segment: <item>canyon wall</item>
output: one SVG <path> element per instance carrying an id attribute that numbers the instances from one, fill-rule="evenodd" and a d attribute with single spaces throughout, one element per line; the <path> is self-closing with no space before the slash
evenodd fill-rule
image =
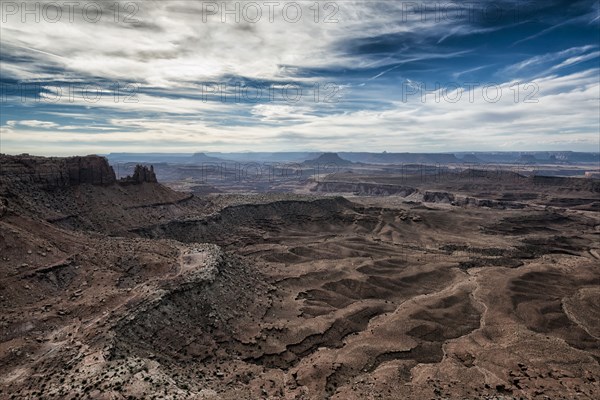
<path id="1" fill-rule="evenodd" d="M 113 169 L 109 164 L 106 158 L 94 155 L 59 158 L 60 157 L 41 157 L 24 154 L 16 156 L 0 154 L 0 186 L 7 186 L 17 184 L 32 185 L 49 189 L 85 184 L 94 185 L 111 185 L 116 183 L 137 184 L 148 182 L 156 184 L 157 180 L 153 168 L 139 165 L 136 168 L 133 176 L 118 180 Z"/>
<path id="2" fill-rule="evenodd" d="M 54 157 L 49 158 L 26 155 L 13 156 L 5 155 L 0 155 L 0 185 L 15 183 L 30 184 L 47 188 L 56 188 L 81 184 L 102 185 L 108 185 L 116 183 L 116 177 L 112 168 L 104 157 L 94 155 L 62 158 Z"/>

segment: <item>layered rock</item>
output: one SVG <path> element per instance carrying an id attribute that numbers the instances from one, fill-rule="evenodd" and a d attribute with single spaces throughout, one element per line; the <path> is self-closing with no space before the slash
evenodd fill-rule
<path id="1" fill-rule="evenodd" d="M 128 176 L 118 181 L 115 173 L 106 158 L 96 155 L 69 157 L 65 158 L 32 156 L 25 154 L 14 156 L 1 154 L 0 159 L 0 185 L 6 187 L 16 184 L 40 186 L 46 189 L 58 188 L 85 184 L 96 185 L 110 185 L 118 182 L 124 184 L 158 183 L 153 166 L 137 165 L 132 176 Z"/>
<path id="2" fill-rule="evenodd" d="M 100 185 L 109 185 L 116 182 L 116 176 L 113 169 L 105 158 L 94 155 L 63 158 L 53 157 L 40 157 L 25 154 L 17 156 L 0 155 L 0 185 L 19 183 L 38 185 L 49 189 L 83 184 Z"/>
<path id="3" fill-rule="evenodd" d="M 108 163 L 107 158 L 96 156 L 88 156 L 86 157 L 72 157 L 66 159 L 69 173 L 70 184 L 73 185 L 81 184 L 104 185 L 112 184 L 116 182 L 116 176 L 114 170 Z"/>

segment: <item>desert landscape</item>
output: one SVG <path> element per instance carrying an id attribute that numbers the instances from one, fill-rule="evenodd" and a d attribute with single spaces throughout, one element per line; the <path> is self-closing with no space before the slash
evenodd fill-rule
<path id="1" fill-rule="evenodd" d="M 314 175 L 283 182 L 286 190 L 259 192 L 253 180 L 242 194 L 238 178 L 227 192 L 227 179 L 218 180 L 218 193 L 194 194 L 195 172 L 166 184 L 189 190 L 176 191 L 156 180 L 160 167 L 140 164 L 129 175 L 119 179 L 105 157 L 50 158 L 0 155 L 0 371 L 1 399 L 596 399 L 600 393 L 600 181 L 595 178 L 534 175 L 532 166 L 432 165 L 355 164 L 329 152 L 307 161 Z M 318 160 L 334 162 L 344 160 L 332 173 L 316 175 Z M 181 167 L 170 163 L 168 171 Z"/>
<path id="2" fill-rule="evenodd" d="M 0 0 L 0 400 L 600 400 L 600 4 L 598 0 L 363 1 L 145 0 Z"/>

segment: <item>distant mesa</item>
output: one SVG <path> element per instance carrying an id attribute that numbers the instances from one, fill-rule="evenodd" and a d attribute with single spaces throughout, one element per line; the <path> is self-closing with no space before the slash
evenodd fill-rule
<path id="1" fill-rule="evenodd" d="M 223 160 L 217 157 L 215 157 L 209 156 L 202 152 L 196 152 L 198 153 L 194 153 L 191 157 L 191 160 L 194 164 L 212 162 L 222 162 Z"/>
<path id="2" fill-rule="evenodd" d="M 343 159 L 336 153 L 324 153 L 315 159 L 304 161 L 304 164 L 311 165 L 331 165 L 344 166 L 348 166 L 353 164 L 353 162 Z"/>
<path id="3" fill-rule="evenodd" d="M 363 153 L 341 153 L 341 156 L 353 162 L 356 162 L 372 164 L 444 164 L 459 163 L 463 162 L 453 154 L 437 153 L 391 153 L 387 152 L 381 153 Z"/>
<path id="4" fill-rule="evenodd" d="M 467 163 L 475 163 L 479 164 L 480 163 L 484 163 L 483 161 L 478 158 L 475 154 L 467 154 L 463 156 L 462 161 L 462 162 Z"/>
<path id="5" fill-rule="evenodd" d="M 565 151 L 550 152 L 546 151 L 534 152 L 491 152 L 479 151 L 475 153 L 471 152 L 447 153 L 395 153 L 387 151 L 378 153 L 360 152 L 337 152 L 338 156 L 344 160 L 355 163 L 370 164 L 447 164 L 471 162 L 462 158 L 472 153 L 483 163 L 505 164 L 524 163 L 518 159 L 524 154 L 533 155 L 537 163 L 600 163 L 600 153 L 588 153 Z M 231 153 L 197 152 L 195 153 L 111 153 L 107 156 L 111 165 L 143 163 L 147 165 L 170 164 L 192 164 L 232 162 L 285 162 L 302 163 L 306 160 L 313 161 L 320 156 L 323 152 L 273 152 Z"/>

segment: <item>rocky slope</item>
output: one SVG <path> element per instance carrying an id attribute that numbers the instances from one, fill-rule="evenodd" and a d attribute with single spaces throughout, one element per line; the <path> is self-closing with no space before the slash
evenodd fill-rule
<path id="1" fill-rule="evenodd" d="M 64 181 L 65 168 L 48 182 L 41 171 L 70 163 L 65 159 L 22 161 L 8 156 L 2 164 L 35 172 L 23 180 L 5 176 L 0 193 L 0 399 L 158 399 L 313 400 L 406 399 L 596 399 L 600 393 L 599 304 L 600 219 L 594 211 L 534 208 L 450 207 L 455 190 L 423 189 L 431 203 L 406 202 L 399 196 L 312 197 L 292 196 L 219 196 L 203 199 L 170 190 L 155 182 L 133 183 L 152 171 L 148 169 L 127 181 L 103 183 L 96 173 L 81 172 L 109 167 L 95 156 L 76 163 L 84 168 Z M 544 200 L 531 188 L 517 199 Z"/>
<path id="2" fill-rule="evenodd" d="M 113 234 L 123 234 L 133 226 L 142 226 L 189 213 L 203 208 L 199 200 L 192 195 L 177 192 L 157 183 L 153 167 L 137 165 L 133 175 L 117 180 L 113 169 L 103 157 L 95 156 L 60 158 L 50 158 L 26 156 L 12 156 L 0 155 L 0 213 L 39 219 L 64 228 Z"/>

